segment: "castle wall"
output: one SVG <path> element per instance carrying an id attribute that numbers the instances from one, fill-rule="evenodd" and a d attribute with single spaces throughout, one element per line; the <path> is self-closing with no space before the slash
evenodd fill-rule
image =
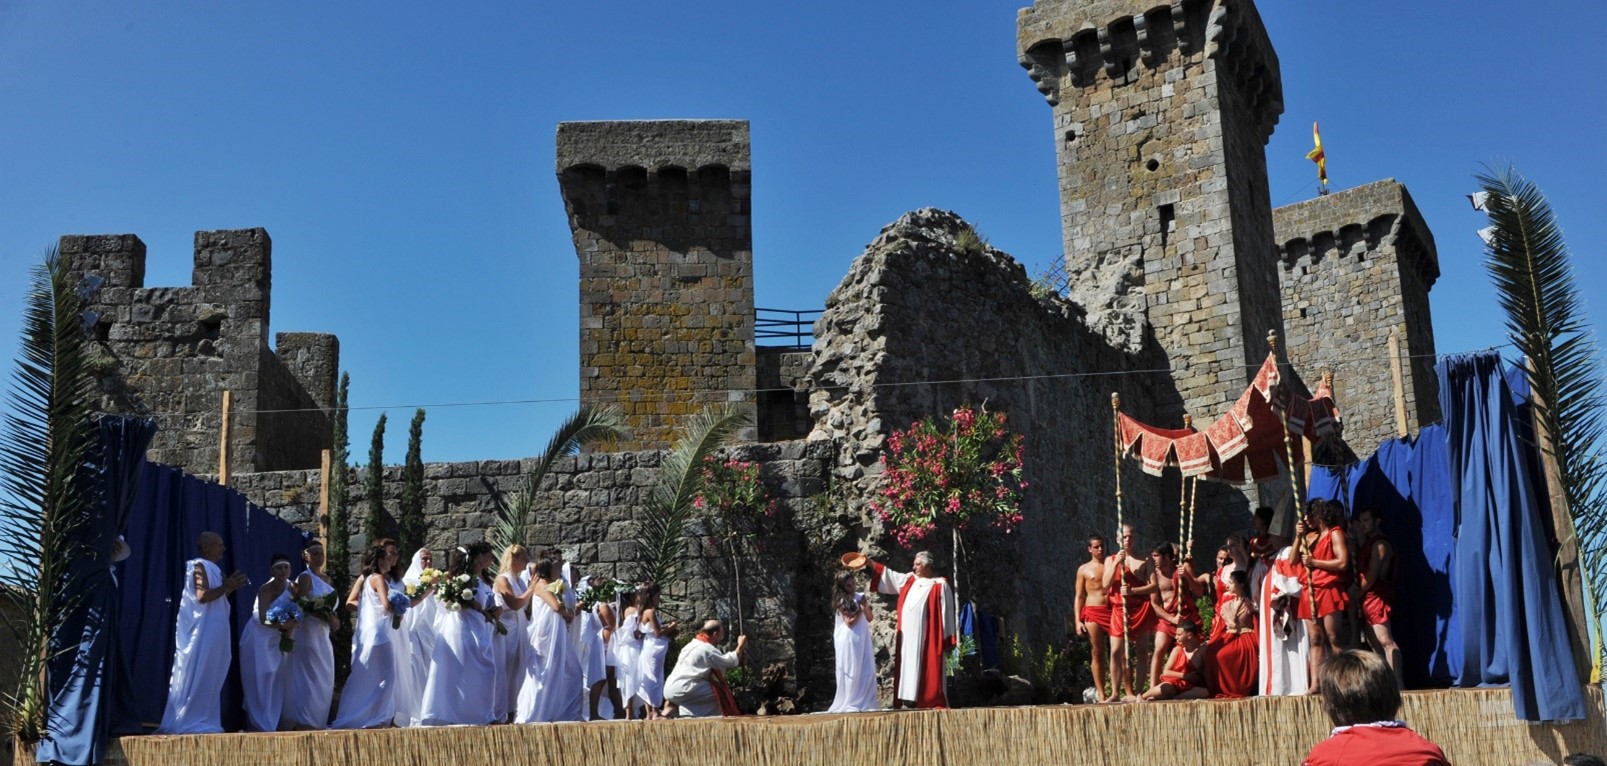
<path id="1" fill-rule="evenodd" d="M 811 352 L 779 348 L 758 347 L 756 357 L 756 372 L 757 438 L 761 441 L 775 441 L 805 438 L 814 427 L 809 415 L 807 374 L 812 357 Z"/>
<path id="2" fill-rule="evenodd" d="M 1288 335 L 1288 355 L 1297 368 L 1312 376 L 1322 369 L 1334 369 L 1346 440 L 1361 456 L 1369 455 L 1380 442 L 1396 437 L 1393 387 L 1388 354 L 1388 337 L 1397 334 L 1402 356 L 1408 428 L 1416 429 L 1440 419 L 1437 384 L 1433 370 L 1435 349 L 1428 293 L 1440 273 L 1433 239 L 1404 186 L 1390 178 L 1275 210 L 1277 239 L 1280 244 L 1284 320 Z"/>
<path id="3" fill-rule="evenodd" d="M 760 462 L 768 493 L 778 500 L 778 513 L 755 544 L 752 558 L 743 562 L 743 613 L 754 644 L 755 669 L 782 662 L 790 675 L 796 667 L 831 666 L 829 592 L 831 572 L 812 562 L 809 542 L 826 486 L 831 453 L 829 444 L 794 441 L 737 447 L 721 454 Z M 537 549 L 558 546 L 583 573 L 633 580 L 641 557 L 636 541 L 643 508 L 659 475 L 660 451 L 581 454 L 555 462 L 536 496 L 527 545 Z M 427 544 L 442 562 L 451 547 L 484 539 L 495 518 L 498 494 L 516 491 L 536 459 L 425 463 L 424 510 L 428 526 Z M 714 615 L 730 620 L 737 612 L 729 566 L 718 555 L 707 525 L 696 519 L 682 545 L 680 579 L 664 585 L 670 614 L 689 623 Z M 286 521 L 317 534 L 320 473 L 317 469 L 239 474 L 230 485 Z M 352 513 L 352 572 L 368 540 L 360 528 L 365 505 L 364 470 L 352 470 L 348 500 Z M 401 468 L 385 468 L 383 498 L 393 514 L 401 495 Z M 797 635 L 826 635 L 824 655 L 800 654 Z M 389 534 L 394 532 L 395 518 L 388 515 Z"/>
<path id="4" fill-rule="evenodd" d="M 666 447 L 680 421 L 712 403 L 731 401 L 754 416 L 755 360 L 751 226 L 749 200 L 750 155 L 747 123 L 736 120 L 561 123 L 557 140 L 557 169 L 580 263 L 581 399 L 587 405 L 619 404 L 634 432 L 626 448 Z"/>
<path id="5" fill-rule="evenodd" d="M 264 229 L 196 232 L 192 287 L 144 287 L 146 246 L 134 235 L 72 235 L 61 238 L 59 250 L 67 269 L 80 277 L 95 275 L 104 282 L 86 306 L 100 317 L 94 329 L 97 374 L 103 412 L 156 417 L 160 427 L 147 457 L 200 474 L 217 471 L 222 391 L 232 391 L 230 449 L 231 471 L 239 472 L 316 466 L 330 439 L 328 417 L 306 390 L 308 382 L 321 391 L 331 390 L 339 353 L 331 335 L 310 344 L 318 346 L 320 363 L 298 362 L 299 377 L 276 357 L 268 344 L 271 285 L 271 242 Z"/>
<path id="6" fill-rule="evenodd" d="M 942 419 L 965 402 L 1008 414 L 1008 425 L 1025 436 L 1025 521 L 1016 535 L 980 534 L 973 537 L 969 568 L 960 578 L 961 596 L 1007 618 L 1010 632 L 1056 645 L 1074 600 L 1075 568 L 1086 560 L 1086 536 L 1098 532 L 1111 539 L 1115 526 L 1111 392 L 1120 392 L 1127 412 L 1146 413 L 1170 383 L 1164 376 L 1121 372 L 1155 368 L 1155 359 L 1114 349 L 1086 325 L 1081 309 L 1061 298 L 1034 299 L 1025 269 L 1006 254 L 989 248 L 964 253 L 953 241 L 968 226 L 952 213 L 928 209 L 909 213 L 882 231 L 830 296 L 825 313 L 816 324 L 810 401 L 817 428 L 810 438 L 837 441 L 836 489 L 850 501 L 842 506 L 852 532 L 874 551 L 885 530 L 867 504 L 878 485 L 885 437 L 927 415 Z M 1176 481 L 1141 475 L 1129 462 L 1124 475 L 1125 517 L 1136 524 L 1143 546 L 1175 533 Z M 890 564 L 909 566 L 911 552 L 886 551 Z M 929 540 L 940 561 L 949 560 L 948 540 Z"/>
<path id="7" fill-rule="evenodd" d="M 1179 399 L 1161 405 L 1160 420 L 1178 422 L 1185 412 L 1209 418 L 1226 409 L 1248 383 L 1251 369 L 1264 357 L 1266 332 L 1281 330 L 1263 147 L 1282 108 L 1278 62 L 1252 3 L 1238 2 L 1215 5 L 1202 1 L 1106 0 L 1098 3 L 1042 0 L 1018 14 L 1018 43 L 1022 63 L 1053 108 L 1070 298 L 1087 308 L 1090 325 L 1115 346 L 1137 353 L 1151 338 L 1167 357 Z"/>

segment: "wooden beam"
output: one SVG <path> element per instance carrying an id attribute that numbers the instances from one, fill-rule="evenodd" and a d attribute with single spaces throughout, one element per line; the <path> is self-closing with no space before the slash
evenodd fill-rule
<path id="1" fill-rule="evenodd" d="M 232 410 L 232 390 L 223 390 L 222 397 L 220 428 L 218 483 L 227 486 L 230 480 L 230 430 Z"/>
<path id="2" fill-rule="evenodd" d="M 326 550 L 328 549 L 329 527 L 330 495 L 332 451 L 324 448 L 321 453 L 319 512 L 319 538 Z"/>
<path id="3" fill-rule="evenodd" d="M 1530 391 L 1532 424 L 1536 435 L 1536 447 L 1540 453 L 1550 514 L 1548 526 L 1552 534 L 1550 546 L 1554 553 L 1552 562 L 1563 594 L 1568 621 L 1568 638 L 1575 657 L 1581 682 L 1589 681 L 1594 662 L 1589 644 L 1589 625 L 1585 612 L 1580 553 L 1567 498 L 1564 492 L 1561 471 L 1555 456 L 1553 437 L 1538 414 L 1545 406 L 1545 402 L 1531 385 Z M 1525 366 L 1532 373 L 1532 360 L 1525 359 Z"/>
<path id="4" fill-rule="evenodd" d="M 1405 391 L 1399 337 L 1397 332 L 1392 330 L 1388 339 L 1388 350 L 1393 383 L 1394 401 L 1394 408 L 1397 436 L 1403 438 L 1409 435 L 1408 422 L 1405 398 Z"/>

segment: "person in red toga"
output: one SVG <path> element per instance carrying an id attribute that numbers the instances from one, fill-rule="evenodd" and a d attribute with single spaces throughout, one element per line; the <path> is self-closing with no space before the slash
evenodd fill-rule
<path id="1" fill-rule="evenodd" d="M 1157 618 L 1154 650 L 1150 667 L 1150 679 L 1160 678 L 1163 665 L 1167 660 L 1175 643 L 1177 625 L 1184 620 L 1200 625 L 1201 621 L 1196 600 L 1203 590 L 1195 578 L 1191 564 L 1178 565 L 1176 548 L 1170 543 L 1162 543 L 1151 551 L 1152 578 L 1157 590 L 1151 597 L 1150 606 Z"/>
<path id="2" fill-rule="evenodd" d="M 1342 527 L 1343 506 L 1336 501 L 1319 500 L 1311 502 L 1311 513 L 1318 525 L 1318 536 L 1310 551 L 1303 557 L 1303 563 L 1309 568 L 1315 619 L 1319 628 L 1312 641 L 1311 652 L 1314 666 L 1320 666 L 1325 658 L 1344 651 L 1343 619 L 1349 603 L 1348 591 L 1352 578 L 1350 567 L 1351 563 L 1346 536 Z"/>
<path id="3" fill-rule="evenodd" d="M 1101 535 L 1091 535 L 1088 541 L 1089 560 L 1078 568 L 1074 604 L 1077 636 L 1087 636 L 1091 645 L 1091 667 L 1095 684 L 1096 702 L 1108 702 L 1115 698 L 1116 690 L 1113 684 L 1109 696 L 1105 692 L 1105 659 L 1108 652 L 1107 634 L 1109 630 L 1111 610 L 1103 580 L 1105 541 Z"/>
<path id="4" fill-rule="evenodd" d="M 1373 653 L 1351 650 L 1334 655 L 1321 665 L 1319 685 L 1323 708 L 1335 726 L 1328 738 L 1316 744 L 1302 762 L 1302 766 L 1332 766 L 1362 764 L 1369 766 L 1450 766 L 1441 748 L 1417 734 L 1395 717 L 1401 706 L 1401 695 L 1393 674 L 1383 660 Z"/>
<path id="5" fill-rule="evenodd" d="M 1361 600 L 1361 622 L 1366 626 L 1368 642 L 1385 660 L 1395 674 L 1398 682 L 1402 681 L 1400 649 L 1393 638 L 1389 623 L 1395 595 L 1395 556 L 1392 544 L 1379 530 L 1380 516 L 1376 509 L 1369 507 L 1358 511 L 1353 525 L 1359 538 L 1363 540 L 1357 555 L 1357 571 L 1359 580 L 1352 590 L 1352 598 Z"/>
<path id="6" fill-rule="evenodd" d="M 1158 619 L 1151 608 L 1150 596 L 1157 589 L 1152 576 L 1152 567 L 1148 559 L 1137 554 L 1135 537 L 1132 525 L 1122 525 L 1120 532 L 1121 551 L 1106 558 L 1103 584 L 1112 601 L 1110 629 L 1113 695 L 1134 696 L 1134 682 L 1128 676 L 1126 659 L 1129 645 L 1134 657 L 1142 658 L 1149 638 L 1154 635 Z M 1147 688 L 1151 679 L 1143 679 L 1138 688 Z"/>
<path id="7" fill-rule="evenodd" d="M 872 560 L 872 579 L 879 593 L 898 595 L 894 663 L 894 707 L 941 709 L 948 707 L 943 655 L 957 645 L 957 608 L 955 595 L 947 580 L 935 574 L 930 553 L 923 551 L 914 556 L 912 573 L 896 572 Z"/>
<path id="8" fill-rule="evenodd" d="M 1177 646 L 1173 649 L 1170 659 L 1154 685 L 1135 701 L 1141 702 L 1163 700 L 1201 699 L 1211 696 L 1202 679 L 1203 646 L 1198 625 L 1191 621 L 1183 620 L 1176 627 Z"/>

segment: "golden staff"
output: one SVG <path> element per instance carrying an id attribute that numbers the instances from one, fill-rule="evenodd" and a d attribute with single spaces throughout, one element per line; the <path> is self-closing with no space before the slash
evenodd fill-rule
<path id="1" fill-rule="evenodd" d="M 1179 459 L 1179 465 L 1181 481 L 1179 504 L 1179 543 L 1182 544 L 1185 531 L 1185 526 L 1188 496 L 1189 482 L 1190 477 L 1182 473 L 1181 459 Z M 1192 429 L 1192 416 L 1185 414 L 1184 419 L 1185 430 Z"/>
<path id="2" fill-rule="evenodd" d="M 1283 438 L 1286 455 L 1286 462 L 1290 479 L 1292 507 L 1298 519 L 1303 519 L 1302 500 L 1289 431 L 1289 408 L 1286 402 L 1283 408 Z M 1314 621 L 1317 617 L 1315 597 L 1312 587 L 1311 566 L 1305 568 L 1305 586 Z M 1275 331 L 1269 331 L 1267 338 L 1269 353 L 1273 355 L 1275 363 L 1277 347 Z M 1305 534 L 1301 534 L 1297 542 L 1296 550 L 1302 561 L 1306 552 Z M 1292 392 L 1285 386 L 1280 375 L 1278 396 L 1292 396 Z"/>
<path id="3" fill-rule="evenodd" d="M 1121 589 L 1125 584 L 1126 554 L 1124 545 L 1120 543 L 1123 524 L 1121 477 L 1121 466 L 1122 448 L 1119 418 L 1120 398 L 1118 393 L 1112 392 L 1111 403 L 1113 414 L 1114 463 L 1115 483 L 1115 500 L 1118 529 L 1115 537 L 1119 546 L 1119 561 L 1116 575 L 1117 595 L 1121 598 L 1118 604 L 1122 630 L 1122 640 L 1128 644 L 1127 658 L 1130 663 L 1132 658 L 1130 628 L 1128 621 L 1127 600 Z M 1113 676 L 1113 695 L 1117 692 Z"/>

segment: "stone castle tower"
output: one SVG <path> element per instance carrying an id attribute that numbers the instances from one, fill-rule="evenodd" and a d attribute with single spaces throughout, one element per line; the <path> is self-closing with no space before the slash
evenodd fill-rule
<path id="1" fill-rule="evenodd" d="M 1022 63 L 1052 106 L 1058 157 L 1064 245 L 1073 298 L 1090 310 L 1092 322 L 1115 344 L 1136 351 L 1152 338 L 1169 360 L 1182 411 L 1155 413 L 1169 425 L 1188 413 L 1218 413 L 1238 395 L 1265 354 L 1265 334 L 1283 329 L 1264 147 L 1283 108 L 1278 61 L 1253 4 L 1244 1 L 1042 0 L 1018 13 L 1018 44 Z"/>
<path id="2" fill-rule="evenodd" d="M 732 401 L 754 418 L 755 358 L 752 246 L 749 193 L 751 166 L 748 124 L 740 120 L 587 122 L 560 124 L 557 139 L 557 170 L 580 264 L 581 402 L 589 406 L 618 404 L 633 429 L 633 441 L 624 448 L 662 448 L 673 440 L 675 427 L 711 403 Z"/>

